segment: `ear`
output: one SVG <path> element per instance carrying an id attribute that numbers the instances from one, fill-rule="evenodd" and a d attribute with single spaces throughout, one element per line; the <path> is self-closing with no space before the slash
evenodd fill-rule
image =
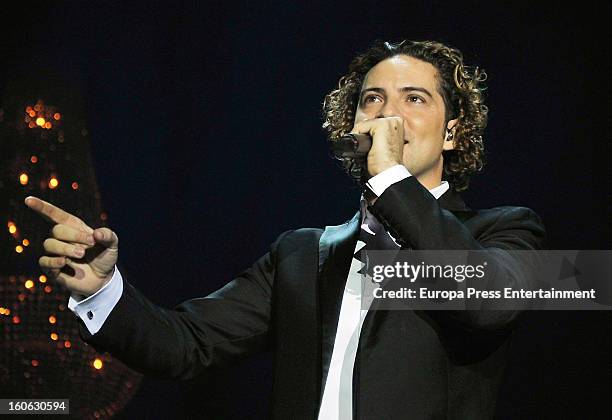
<path id="1" fill-rule="evenodd" d="M 458 119 L 454 119 L 448 121 L 446 129 L 445 134 L 443 145 L 443 151 L 454 150 L 455 146 L 455 140 L 454 138 L 458 121 Z"/>

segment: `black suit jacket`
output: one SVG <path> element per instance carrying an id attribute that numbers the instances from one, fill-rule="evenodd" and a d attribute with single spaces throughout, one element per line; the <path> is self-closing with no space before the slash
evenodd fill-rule
<path id="1" fill-rule="evenodd" d="M 354 218 L 343 225 L 321 229 L 301 229 L 284 233 L 272 244 L 271 250 L 227 285 L 208 296 L 187 301 L 170 310 L 154 305 L 124 279 L 124 293 L 99 332 L 92 336 L 81 323 L 82 337 L 97 349 L 109 352 L 130 366 L 147 374 L 172 378 L 192 378 L 210 366 L 228 363 L 257 352 L 272 350 L 274 357 L 272 416 L 277 419 L 316 419 L 331 357 L 343 291 L 359 230 L 359 213 Z M 491 418 L 495 401 L 505 361 L 510 326 L 519 314 L 515 311 L 400 311 L 369 311 L 362 327 L 353 376 L 353 412 L 356 419 L 376 419 Z M 496 280 L 513 287 L 520 280 L 502 263 L 508 256 L 506 250 L 543 248 L 544 230 L 538 215 L 524 207 L 501 207 L 478 211 L 468 209 L 459 195 L 450 190 L 437 201 L 413 176 L 389 187 L 370 209 L 403 246 L 415 249 L 491 249 L 493 260 L 500 259 Z"/>

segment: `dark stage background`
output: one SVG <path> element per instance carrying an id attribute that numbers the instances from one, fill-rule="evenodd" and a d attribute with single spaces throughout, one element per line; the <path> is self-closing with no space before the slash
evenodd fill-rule
<path id="1" fill-rule="evenodd" d="M 110 226 L 119 234 L 123 275 L 156 303 L 170 307 L 188 298 L 205 295 L 220 287 L 264 252 L 276 236 L 287 229 L 343 223 L 358 209 L 359 192 L 330 158 L 321 125 L 321 101 L 345 70 L 351 57 L 375 39 L 440 39 L 463 50 L 469 63 L 482 65 L 488 72 L 490 119 L 486 135 L 488 163 L 483 174 L 475 178 L 465 200 L 474 208 L 508 204 L 530 206 L 543 217 L 553 249 L 610 249 L 609 210 L 610 183 L 606 165 L 596 163 L 610 137 L 607 117 L 609 84 L 603 82 L 610 55 L 604 40 L 604 12 L 581 1 L 579 9 L 514 3 L 412 1 L 362 2 L 239 2 L 29 2 L 2 13 L 1 90 L 28 71 L 51 87 L 48 102 L 79 110 L 88 121 L 98 182 Z M 497 411 L 499 419 L 592 417 L 607 409 L 612 372 L 612 314 L 579 312 L 529 313 L 518 330 Z M 120 417 L 162 418 L 196 416 L 211 418 L 265 418 L 271 386 L 270 355 L 261 355 L 227 371 L 184 383 L 147 378 Z"/>

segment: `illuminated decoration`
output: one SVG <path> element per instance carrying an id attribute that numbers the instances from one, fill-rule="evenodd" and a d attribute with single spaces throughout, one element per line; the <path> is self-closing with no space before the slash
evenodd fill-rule
<path id="1" fill-rule="evenodd" d="M 28 128 L 35 128 L 39 127 L 45 129 L 51 129 L 55 125 L 50 121 L 55 120 L 57 125 L 61 119 L 61 114 L 57 112 L 55 107 L 45 105 L 44 101 L 38 99 L 37 103 L 33 107 L 28 105 L 25 109 L 25 116 L 23 120 Z"/>
<path id="2" fill-rule="evenodd" d="M 51 177 L 48 184 L 49 186 L 49 188 L 53 189 L 57 187 L 59 184 L 59 182 L 57 178 L 55 177 Z"/>
<path id="3" fill-rule="evenodd" d="M 93 170 L 88 131 L 82 123 L 75 121 L 73 112 L 65 105 L 60 108 L 46 104 L 44 100 L 19 100 L 19 92 L 14 92 L 9 98 L 16 98 L 12 109 L 5 103 L 0 110 L 0 130 L 3 134 L 2 145 L 8 145 L 8 154 L 3 155 L 3 170 L 0 174 L 0 196 L 10 198 L 4 201 L 4 211 L 0 216 L 8 231 L 0 248 L 0 359 L 0 398 L 69 398 L 71 415 L 77 418 L 100 419 L 111 418 L 120 412 L 137 390 L 142 376 L 107 354 L 101 354 L 83 342 L 79 335 L 79 323 L 67 306 L 69 293 L 40 271 L 37 258 L 45 254 L 41 244 L 49 233 L 50 225 L 23 204 L 23 199 L 30 194 L 68 209 L 95 227 L 104 227 L 103 212 Z"/>

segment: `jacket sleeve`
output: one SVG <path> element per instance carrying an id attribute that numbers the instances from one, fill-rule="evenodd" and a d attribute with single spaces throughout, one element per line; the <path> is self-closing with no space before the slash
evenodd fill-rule
<path id="1" fill-rule="evenodd" d="M 171 309 L 163 308 L 153 303 L 124 279 L 122 296 L 99 331 L 95 335 L 90 334 L 84 324 L 80 321 L 80 333 L 83 339 L 100 351 L 107 351 L 120 360 L 141 373 L 164 378 L 187 379 L 195 377 L 208 367 L 223 365 L 238 358 L 266 350 L 268 345 L 271 311 L 271 297 L 275 271 L 277 245 L 288 232 L 284 232 L 272 245 L 270 251 L 222 288 L 205 297 L 188 300 Z"/>
<path id="2" fill-rule="evenodd" d="M 413 176 L 391 185 L 376 201 L 370 208 L 373 213 L 404 248 L 411 248 L 417 250 L 474 250 L 486 252 L 488 265 L 485 289 L 498 290 L 503 287 L 532 288 L 532 279 L 525 275 L 524 260 L 511 251 L 520 250 L 540 250 L 545 246 L 545 229 L 538 215 L 530 209 L 523 207 L 504 207 L 481 218 L 475 235 L 453 213 L 440 207 L 437 201 Z M 522 311 L 516 310 L 488 310 L 500 303 L 490 299 L 474 300 L 476 310 L 452 311 L 429 311 L 446 313 L 434 315 L 438 317 L 449 317 L 471 329 L 495 330 L 505 327 L 512 323 Z"/>

